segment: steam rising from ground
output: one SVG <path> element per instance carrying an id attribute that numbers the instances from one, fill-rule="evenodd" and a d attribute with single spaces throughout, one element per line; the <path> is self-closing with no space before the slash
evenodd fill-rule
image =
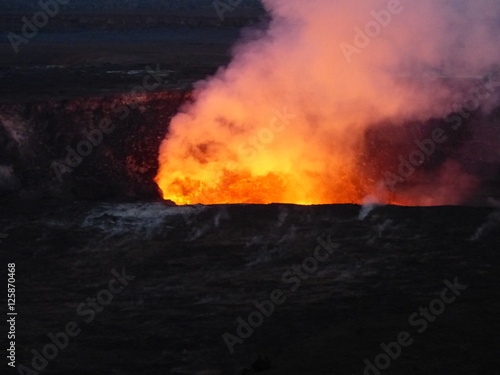
<path id="1" fill-rule="evenodd" d="M 500 59 L 500 3 L 496 0 L 465 1 L 455 0 L 426 1 L 278 0 L 263 0 L 265 6 L 273 18 L 266 30 L 247 30 L 242 42 L 234 48 L 232 62 L 213 77 L 197 84 L 195 98 L 172 120 L 168 134 L 160 149 L 160 169 L 156 180 L 166 198 L 181 203 L 334 203 L 358 202 L 371 193 L 382 203 L 395 203 L 380 170 L 380 179 L 368 176 L 360 165 L 360 157 L 365 151 L 366 132 L 382 123 L 403 124 L 409 121 L 425 121 L 432 118 L 443 119 L 450 114 L 450 105 L 463 102 L 476 83 L 461 77 L 460 90 L 441 76 L 483 77 L 493 72 Z M 434 199 L 429 198 L 429 189 L 417 190 L 399 198 L 401 202 L 411 204 L 457 203 L 474 184 L 461 168 L 450 162 L 443 164 L 428 185 L 440 184 L 445 193 Z M 453 194 L 447 189 L 458 179 L 464 182 L 464 191 L 454 185 Z M 485 97 L 480 107 L 491 111 L 491 99 Z M 398 153 L 389 163 L 398 164 Z"/>

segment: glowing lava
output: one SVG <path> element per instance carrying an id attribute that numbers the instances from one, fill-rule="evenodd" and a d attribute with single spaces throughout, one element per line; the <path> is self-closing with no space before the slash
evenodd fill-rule
<path id="1" fill-rule="evenodd" d="M 428 188 L 408 189 L 397 195 L 389 190 L 383 176 L 384 169 L 397 166 L 399 156 L 412 150 L 395 150 L 378 174 L 367 171 L 365 148 L 367 131 L 387 121 L 397 124 L 443 117 L 446 107 L 460 99 L 455 91 L 438 80 L 412 79 L 444 68 L 448 74 L 459 74 L 465 66 L 468 72 L 479 74 L 498 57 L 498 53 L 480 57 L 478 46 L 496 48 L 498 41 L 484 39 L 500 33 L 485 33 L 489 26 L 496 27 L 493 19 L 483 17 L 492 13 L 491 7 L 500 8 L 495 2 L 457 6 L 454 2 L 404 2 L 402 8 L 388 16 L 387 1 L 317 0 L 263 0 L 273 20 L 266 30 L 255 31 L 234 49 L 232 62 L 213 77 L 196 84 L 192 102 L 186 104 L 172 120 L 166 137 L 160 149 L 158 174 L 155 179 L 165 198 L 180 204 L 255 203 L 291 203 L 302 204 L 361 203 L 367 195 L 375 196 L 380 203 L 423 204 L 457 203 L 460 197 L 460 187 L 455 186 L 462 172 L 443 163 L 443 176 L 437 170 L 424 181 Z M 377 29 L 376 37 L 359 37 L 360 31 Z M 345 53 L 346 43 L 356 47 L 347 59 Z M 372 156 L 385 153 L 382 143 Z M 437 188 L 433 183 L 445 184 Z"/>

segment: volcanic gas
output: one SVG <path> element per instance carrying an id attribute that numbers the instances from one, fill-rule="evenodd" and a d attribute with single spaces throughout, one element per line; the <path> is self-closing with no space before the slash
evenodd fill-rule
<path id="1" fill-rule="evenodd" d="M 158 174 L 155 179 L 165 198 L 180 204 L 253 203 L 293 203 L 300 204 L 361 203 L 369 196 L 377 202 L 413 205 L 458 204 L 476 187 L 477 178 L 460 156 L 464 149 L 475 152 L 472 145 L 485 138 L 474 126 L 473 119 L 481 118 L 491 122 L 496 92 L 483 89 L 496 78 L 487 78 L 498 71 L 500 29 L 500 3 L 494 0 L 466 1 L 399 1 L 263 0 L 272 20 L 268 25 L 243 31 L 240 43 L 234 47 L 232 61 L 213 76 L 196 84 L 193 97 L 172 120 L 160 149 Z M 477 147 L 482 158 L 500 158 L 487 147 Z"/>

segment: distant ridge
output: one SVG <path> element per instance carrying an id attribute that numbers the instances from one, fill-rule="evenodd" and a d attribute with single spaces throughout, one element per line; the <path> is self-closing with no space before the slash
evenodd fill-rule
<path id="1" fill-rule="evenodd" d="M 213 9 L 214 0 L 169 0 L 167 1 L 161 0 L 71 0 L 68 4 L 61 7 L 63 13 L 68 13 L 81 12 L 85 13 L 92 12 L 115 12 L 138 11 L 148 12 L 151 11 L 159 11 L 167 13 L 173 13 L 192 14 L 199 15 L 204 12 Z M 26 12 L 39 10 L 39 0 L 27 0 L 21 1 L 0 0 L 0 13 L 13 13 Z M 261 0 L 244 0 L 236 7 L 241 11 L 253 9 L 254 10 L 263 10 Z"/>

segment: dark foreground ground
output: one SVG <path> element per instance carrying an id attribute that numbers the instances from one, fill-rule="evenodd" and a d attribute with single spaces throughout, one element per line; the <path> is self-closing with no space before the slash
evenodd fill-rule
<path id="1" fill-rule="evenodd" d="M 30 366 L 33 348 L 40 352 L 51 341 L 46 334 L 62 331 L 67 323 L 74 320 L 82 331 L 46 367 L 44 374 L 236 374 L 260 372 L 264 374 L 339 375 L 363 374 L 365 358 L 373 361 L 381 351 L 380 344 L 393 342 L 405 330 L 413 340 L 383 374 L 498 374 L 500 341 L 499 215 L 492 209 L 457 207 L 413 208 L 377 207 L 364 218 L 358 205 L 313 206 L 272 205 L 168 207 L 160 203 L 66 203 L 47 201 L 40 203 L 2 202 L 0 258 L 7 279 L 7 263 L 16 262 L 17 313 L 16 363 Z M 247 338 L 236 344 L 232 355 L 222 337 L 225 332 L 237 335 L 238 316 L 245 320 L 256 310 L 254 303 L 268 300 L 274 289 L 280 289 L 287 298 Z M 79 314 L 77 306 L 99 295 L 103 298 L 114 269 L 123 270 L 135 277 L 102 311 L 92 314 L 85 305 Z M 441 290 L 456 279 L 467 288 L 440 312 Z M 311 260 L 321 237 L 334 250 L 328 259 L 311 266 Z M 432 304 L 435 314 L 409 322 L 409 317 Z M 290 279 L 293 267 L 303 264 L 310 272 L 301 270 L 304 280 Z M 260 355 L 268 356 L 270 363 L 256 362 Z M 430 319 L 423 333 L 417 332 Z M 2 373 L 17 373 L 9 368 Z"/>

